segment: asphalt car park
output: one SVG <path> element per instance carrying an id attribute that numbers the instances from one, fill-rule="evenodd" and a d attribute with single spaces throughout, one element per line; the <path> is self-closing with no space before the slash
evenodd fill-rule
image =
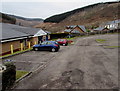
<path id="1" fill-rule="evenodd" d="M 68 49 L 69 49 L 69 46 L 60 46 L 60 50 L 57 52 L 42 51 L 34 51 L 34 50 L 24 53 L 10 57 L 3 59 L 3 61 L 9 59 L 13 61 L 15 63 L 17 70 L 18 70 L 33 71 L 47 63 L 49 61 L 53 59 L 51 58 L 55 58 L 53 57 L 58 56 L 63 52 Z"/>
<path id="2" fill-rule="evenodd" d="M 36 71 L 31 75 L 17 84 L 14 89 L 114 89 L 118 88 L 118 56 L 120 52 L 116 46 L 118 46 L 118 35 L 116 34 L 108 34 L 104 35 L 99 35 L 91 36 L 87 37 L 77 38 L 75 43 L 73 44 L 75 45 L 62 46 L 58 52 L 38 51 L 32 51 L 11 57 L 8 59 L 15 60 L 16 66 L 17 64 L 17 70 L 19 66 L 20 68 L 21 66 L 21 70 L 33 70 L 33 71 L 39 67 L 47 63 L 48 63 L 46 67 L 41 71 L 41 69 L 40 69 Z M 96 39 L 102 39 L 107 40 L 104 42 L 97 42 Z M 20 63 L 22 64 L 20 66 L 19 62 Z M 29 66 L 27 68 L 26 64 L 27 65 Z M 108 90 L 111 91 L 115 91 L 113 90 Z"/>

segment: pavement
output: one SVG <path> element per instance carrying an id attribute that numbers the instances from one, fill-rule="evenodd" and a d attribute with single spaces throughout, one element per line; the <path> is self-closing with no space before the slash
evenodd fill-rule
<path id="1" fill-rule="evenodd" d="M 118 52 L 119 52 L 118 48 L 105 48 L 105 46 L 117 46 L 118 44 L 118 35 L 116 34 L 106 34 L 104 35 L 96 35 L 87 37 L 77 38 L 74 44 L 75 45 L 64 46 L 63 45 L 59 51 L 60 52 L 49 52 L 33 51 L 27 52 L 23 54 L 18 55 L 8 58 L 14 60 L 17 66 L 17 69 L 22 70 L 34 71 L 33 72 L 33 73 L 19 82 L 14 88 L 15 89 L 114 89 L 118 88 Z M 107 40 L 104 43 L 100 43 L 96 42 L 96 39 L 103 39 Z M 43 66 L 45 63 L 45 67 L 41 70 L 40 66 Z"/>

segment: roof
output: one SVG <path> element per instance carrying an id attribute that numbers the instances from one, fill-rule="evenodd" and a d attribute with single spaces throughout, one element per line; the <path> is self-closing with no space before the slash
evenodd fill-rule
<path id="1" fill-rule="evenodd" d="M 17 37 L 30 36 L 34 36 L 34 35 L 38 36 L 39 34 L 39 36 L 46 35 L 48 34 L 41 29 L 37 28 L 25 27 L 12 24 L 0 23 L 1 27 L 2 27 L 1 31 L 2 37 L 1 35 L 0 39 L 5 40 L 3 39 L 17 38 L 15 37 L 19 38 Z"/>
<path id="2" fill-rule="evenodd" d="M 46 30 L 44 31 L 48 34 L 52 34 L 51 33 L 50 31 L 46 31 Z"/>
<path id="3" fill-rule="evenodd" d="M 63 31 L 67 32 L 71 32 L 71 29 L 66 29 Z"/>
<path id="4" fill-rule="evenodd" d="M 120 19 L 117 20 L 105 22 L 99 25 L 102 27 L 108 25 L 115 24 L 116 23 L 120 23 Z"/>
<path id="5" fill-rule="evenodd" d="M 40 36 L 47 35 L 47 33 L 41 29 L 33 36 Z"/>
<path id="6" fill-rule="evenodd" d="M 109 21 L 107 24 L 107 25 L 110 24 L 120 23 L 120 18 L 119 20 Z"/>
<path id="7" fill-rule="evenodd" d="M 67 26 L 67 27 L 72 29 L 78 26 L 80 28 L 85 32 L 86 32 L 85 26 L 81 25 L 69 25 L 71 26 Z"/>
<path id="8" fill-rule="evenodd" d="M 16 30 L 14 26 L 15 25 L 10 24 L 0 23 L 1 28 L 2 27 L 1 31 L 0 31 L 2 35 L 0 36 L 0 40 L 10 39 L 11 38 L 15 38 L 29 36 L 29 34 L 28 34 L 17 31 Z"/>
<path id="9" fill-rule="evenodd" d="M 72 33 L 81 33 L 77 30 L 73 30 L 73 31 L 70 32 Z"/>
<path id="10" fill-rule="evenodd" d="M 97 31 L 102 31 L 102 30 L 107 28 L 104 27 L 99 27 L 95 29 L 92 30 Z"/>
<path id="11" fill-rule="evenodd" d="M 81 25 L 77 25 L 85 32 L 86 32 L 85 26 Z"/>
<path id="12" fill-rule="evenodd" d="M 34 35 L 41 29 L 37 28 L 25 27 L 11 24 L 6 25 L 8 26 L 16 31 L 18 31 L 26 34 L 33 35 Z"/>

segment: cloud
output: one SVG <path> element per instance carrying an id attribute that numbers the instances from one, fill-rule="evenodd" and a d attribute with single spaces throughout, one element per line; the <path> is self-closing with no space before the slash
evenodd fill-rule
<path id="1" fill-rule="evenodd" d="M 83 0 L 1 0 L 1 2 L 83 2 Z M 100 2 L 113 1 L 118 1 L 116 0 L 84 0 L 84 2 Z"/>

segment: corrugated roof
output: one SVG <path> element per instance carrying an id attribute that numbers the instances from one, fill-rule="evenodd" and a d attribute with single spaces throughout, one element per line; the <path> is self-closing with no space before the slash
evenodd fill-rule
<path id="1" fill-rule="evenodd" d="M 2 35 L 0 36 L 0 40 L 11 39 L 9 38 L 14 38 L 23 37 L 31 35 L 29 34 L 23 33 L 15 30 L 14 27 L 14 26 L 15 25 L 11 24 L 0 23 L 0 26 L 2 26 L 0 30 Z"/>

